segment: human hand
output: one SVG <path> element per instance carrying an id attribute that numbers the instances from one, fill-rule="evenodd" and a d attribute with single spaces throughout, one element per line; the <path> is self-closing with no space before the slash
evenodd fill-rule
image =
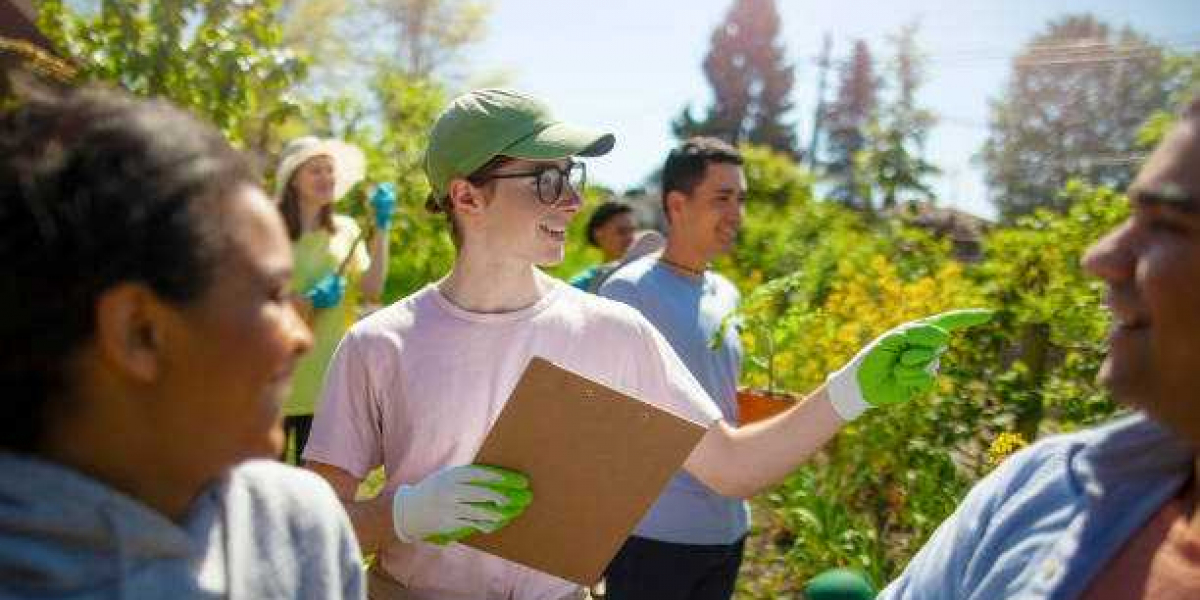
<path id="1" fill-rule="evenodd" d="M 402 485 L 396 490 L 393 500 L 393 527 L 398 538 L 408 544 L 420 540 L 442 545 L 457 541 L 479 532 L 493 532 L 505 526 L 522 513 L 532 500 L 528 479 L 518 472 L 496 467 L 477 465 L 464 465 L 440 470 L 413 485 Z"/>
<path id="2" fill-rule="evenodd" d="M 346 281 L 344 277 L 331 273 L 320 280 L 304 295 L 311 303 L 314 309 L 326 309 L 339 305 L 345 295 Z"/>
<path id="3" fill-rule="evenodd" d="M 868 408 L 905 402 L 932 389 L 936 378 L 940 355 L 947 349 L 951 332 L 988 322 L 994 312 L 986 309 L 966 309 L 947 312 L 903 324 L 881 335 L 865 347 L 849 362 L 827 378 L 827 392 L 835 409 L 845 421 L 853 420 Z"/>
<path id="4" fill-rule="evenodd" d="M 394 213 L 396 200 L 395 189 L 394 184 L 390 182 L 385 182 L 376 186 L 369 200 L 373 213 L 375 222 L 377 229 L 384 231 L 389 230 Z"/>

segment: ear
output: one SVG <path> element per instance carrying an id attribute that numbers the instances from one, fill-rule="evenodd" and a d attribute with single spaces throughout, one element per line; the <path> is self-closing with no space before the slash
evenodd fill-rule
<path id="1" fill-rule="evenodd" d="M 163 311 L 161 302 L 153 292 L 143 284 L 133 283 L 122 283 L 107 290 L 98 298 L 95 308 L 95 342 L 103 361 L 124 375 L 142 382 L 148 382 L 157 378 L 161 371 L 163 358 L 162 354 L 167 315 Z"/>
<path id="2" fill-rule="evenodd" d="M 481 189 L 464 179 L 455 179 L 449 185 L 449 195 L 450 209 L 462 215 L 475 215 L 481 213 L 486 206 L 485 197 Z"/>
<path id="3" fill-rule="evenodd" d="M 666 206 L 668 213 L 669 220 L 674 222 L 674 218 L 682 209 L 689 197 L 680 190 L 671 190 L 666 197 Z"/>

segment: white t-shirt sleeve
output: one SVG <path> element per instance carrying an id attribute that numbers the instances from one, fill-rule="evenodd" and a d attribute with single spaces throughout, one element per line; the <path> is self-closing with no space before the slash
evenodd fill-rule
<path id="1" fill-rule="evenodd" d="M 643 400 L 707 427 L 723 417 L 719 408 L 687 368 L 661 333 L 638 312 L 632 311 L 636 316 L 640 352 L 633 356 L 633 365 Z"/>
<path id="2" fill-rule="evenodd" d="M 381 428 L 382 419 L 376 390 L 371 381 L 371 374 L 361 346 L 365 342 L 351 333 L 343 338 L 334 354 L 326 373 L 321 403 L 314 420 L 308 444 L 303 454 L 303 458 L 342 468 L 356 477 L 362 478 L 383 461 Z"/>

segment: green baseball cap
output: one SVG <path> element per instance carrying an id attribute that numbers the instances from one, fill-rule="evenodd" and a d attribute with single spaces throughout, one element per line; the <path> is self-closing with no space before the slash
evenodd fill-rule
<path id="1" fill-rule="evenodd" d="M 473 91 L 455 98 L 439 116 L 432 128 L 424 161 L 424 168 L 432 189 L 427 206 L 439 208 L 448 191 L 450 181 L 470 174 L 500 155 L 529 160 L 556 160 L 573 156 L 601 156 L 610 151 L 616 142 L 613 134 L 579 127 L 556 120 L 551 114 L 548 106 L 533 97 L 513 90 L 492 88 Z"/>

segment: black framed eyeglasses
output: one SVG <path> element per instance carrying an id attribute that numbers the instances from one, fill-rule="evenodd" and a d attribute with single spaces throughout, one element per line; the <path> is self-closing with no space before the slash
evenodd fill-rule
<path id="1" fill-rule="evenodd" d="M 562 203 L 566 186 L 581 196 L 586 185 L 586 168 L 585 163 L 572 161 L 564 168 L 553 164 L 540 167 L 535 170 L 507 173 L 493 173 L 485 174 L 473 179 L 473 183 L 477 185 L 489 180 L 523 178 L 535 178 L 538 199 L 541 204 L 551 207 L 556 207 Z"/>

